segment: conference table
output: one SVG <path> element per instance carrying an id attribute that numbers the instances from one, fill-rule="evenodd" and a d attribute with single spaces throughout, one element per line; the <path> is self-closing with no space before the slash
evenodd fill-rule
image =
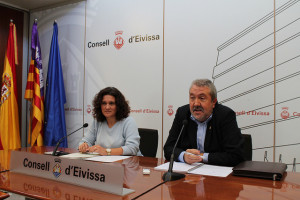
<path id="1" fill-rule="evenodd" d="M 0 174 L 0 190 L 9 192 L 36 199 L 89 200 L 103 199 L 122 200 L 120 199 L 128 200 L 136 197 L 153 187 L 163 182 L 162 177 L 164 172 L 154 170 L 155 166 L 165 163 L 165 159 L 157 158 L 134 156 L 126 159 L 121 162 L 124 167 L 124 176 L 123 187 L 136 191 L 125 196 L 120 196 L 83 187 L 42 178 L 9 171 L 9 167 L 11 151 L 1 151 L 0 153 L 0 167 L 2 172 Z M 190 174 L 186 174 L 185 178 L 178 180 L 164 183 L 136 199 L 146 200 L 193 199 L 229 200 L 236 199 L 240 199 L 244 200 L 251 199 L 255 200 L 260 199 L 266 200 L 293 199 L 300 199 L 300 173 L 294 172 L 286 172 L 281 181 L 276 181 L 235 176 L 231 174 L 225 178 Z M 52 147 L 29 147 L 16 150 L 41 154 L 48 151 L 53 151 Z M 60 148 L 60 150 L 72 153 L 78 150 L 66 148 Z M 150 175 L 143 174 L 143 169 L 150 169 Z"/>

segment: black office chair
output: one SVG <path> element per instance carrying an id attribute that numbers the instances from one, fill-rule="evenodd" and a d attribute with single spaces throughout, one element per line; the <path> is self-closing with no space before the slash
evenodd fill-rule
<path id="1" fill-rule="evenodd" d="M 243 149 L 244 153 L 244 159 L 247 161 L 252 161 L 252 138 L 250 134 L 242 134 L 242 136 L 244 139 Z"/>
<path id="2" fill-rule="evenodd" d="M 158 130 L 153 129 L 139 128 L 138 129 L 140 137 L 140 150 L 143 155 L 147 157 L 156 157 L 157 150 L 158 144 Z"/>

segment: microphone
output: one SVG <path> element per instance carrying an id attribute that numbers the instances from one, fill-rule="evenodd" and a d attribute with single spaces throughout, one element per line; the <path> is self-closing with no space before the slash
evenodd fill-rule
<path id="1" fill-rule="evenodd" d="M 176 173 L 171 170 L 173 170 L 174 156 L 174 152 L 180 137 L 185 126 L 186 126 L 188 122 L 185 118 L 182 123 L 183 123 L 181 130 L 174 146 L 173 149 L 170 160 L 169 165 L 169 167 L 168 172 L 164 173 L 163 178 L 162 176 L 163 181 L 145 192 L 139 195 L 132 199 L 130 200 L 135 200 L 141 196 L 142 196 L 147 193 L 151 191 L 157 187 L 169 181 L 179 180 L 180 179 L 185 177 L 185 174 Z"/>
<path id="2" fill-rule="evenodd" d="M 59 140 L 56 145 L 52 153 L 52 156 L 59 156 L 69 154 L 66 152 L 60 152 L 62 151 L 57 152 L 58 147 L 63 140 L 67 137 L 71 135 L 81 129 L 84 128 L 88 127 L 88 123 L 84 123 L 83 126 L 74 131 L 67 135 L 66 135 Z"/>
<path id="3" fill-rule="evenodd" d="M 177 144 L 182 133 L 185 126 L 186 126 L 188 122 L 185 118 L 182 123 L 183 123 L 181 130 L 174 146 L 173 149 L 170 160 L 169 164 L 169 168 L 167 172 L 165 172 L 162 178 L 165 181 L 172 181 L 180 179 L 185 177 L 185 174 L 181 174 L 179 173 L 173 172 L 174 154 L 175 149 L 177 146 Z"/>

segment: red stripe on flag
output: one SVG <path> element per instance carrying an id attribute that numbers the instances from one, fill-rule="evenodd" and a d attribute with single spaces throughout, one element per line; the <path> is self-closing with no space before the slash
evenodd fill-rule
<path id="1" fill-rule="evenodd" d="M 32 90 L 34 85 L 34 82 L 30 81 L 28 81 L 26 86 L 26 90 Z"/>
<path id="2" fill-rule="evenodd" d="M 34 106 L 38 107 L 39 109 L 40 111 L 41 109 L 41 101 L 40 97 L 34 94 Z"/>

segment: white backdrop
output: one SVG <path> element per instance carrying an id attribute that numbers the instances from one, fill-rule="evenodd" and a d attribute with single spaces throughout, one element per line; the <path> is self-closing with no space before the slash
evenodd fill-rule
<path id="1" fill-rule="evenodd" d="M 132 111 L 131 115 L 135 118 L 139 127 L 159 129 L 159 147 L 157 156 L 161 158 L 162 152 L 161 148 L 167 138 L 177 107 L 188 103 L 188 91 L 191 81 L 197 78 L 210 78 L 215 82 L 218 92 L 218 100 L 236 111 L 239 125 L 243 133 L 252 134 L 254 148 L 273 146 L 275 137 L 275 145 L 287 144 L 300 141 L 300 135 L 295 131 L 299 129 L 299 93 L 290 86 L 299 84 L 299 57 L 300 53 L 299 24 L 299 1 L 276 0 L 276 24 L 273 17 L 274 7 L 274 0 L 230 0 L 226 1 L 218 0 L 205 1 L 198 0 L 90 0 L 89 1 L 33 13 L 30 19 L 38 18 L 44 64 L 44 70 L 48 61 L 53 20 L 58 19 L 59 35 L 67 97 L 66 113 L 68 132 L 77 128 L 84 122 L 91 122 L 91 102 L 95 94 L 101 89 L 108 86 L 114 86 L 120 89 L 129 101 Z M 276 148 L 275 155 L 277 161 L 279 153 L 283 153 L 283 161 L 290 164 L 300 149 L 299 145 L 295 146 Z M 253 160 L 263 160 L 264 151 L 267 150 L 269 160 L 273 159 L 273 148 L 254 151 Z M 82 133 L 69 138 L 69 147 L 75 147 Z M 276 88 L 274 94 L 274 73 L 276 78 Z M 274 127 L 274 112 L 277 122 Z M 274 52 L 274 41 L 278 45 Z M 274 38 L 274 26 L 277 31 Z M 276 107 L 274 111 L 274 96 Z"/>
<path id="2" fill-rule="evenodd" d="M 163 5 L 161 0 L 143 0 L 145 1 L 136 0 L 128 1 L 118 0 L 112 1 L 87 1 L 87 8 L 86 65 L 85 71 L 86 73 L 85 80 L 85 111 L 86 121 L 92 122 L 92 116 L 89 112 L 92 107 L 92 102 L 94 95 L 104 88 L 109 86 L 113 86 L 119 89 L 129 101 L 131 108 L 131 114 L 137 122 L 138 127 L 158 129 L 159 133 L 159 144 L 161 144 L 162 108 L 162 91 L 163 37 Z M 95 47 L 97 42 L 102 42 L 102 46 Z M 161 152 L 161 145 L 159 145 L 158 152 Z M 119 44 L 118 48 L 113 44 Z"/>
<path id="3" fill-rule="evenodd" d="M 218 47 L 266 14 L 272 10 L 273 0 L 263 1 L 257 0 L 253 1 L 241 1 L 237 0 L 223 1 L 214 0 L 212 1 L 191 1 L 166 1 L 165 41 L 165 107 L 173 106 L 174 113 L 179 106 L 188 103 L 188 90 L 192 81 L 197 78 L 209 78 L 215 82 L 218 91 L 238 81 L 244 76 L 248 76 L 251 70 L 234 71 L 228 76 L 213 79 L 212 77 L 230 67 L 229 62 L 221 64 L 215 68 L 216 64 L 221 62 L 226 59 L 237 51 L 234 47 L 235 43 L 219 53 L 218 59 Z M 245 110 L 249 110 L 248 106 L 255 105 L 246 103 L 248 101 L 231 101 L 223 103 L 236 111 Z M 218 92 L 218 101 L 220 102 L 234 95 L 241 92 L 244 87 L 239 87 L 223 92 Z M 164 116 L 166 124 L 164 127 L 164 141 L 166 140 L 168 131 L 175 115 L 169 116 L 165 111 Z M 254 146 L 265 146 L 273 141 L 272 137 L 273 131 L 272 129 L 267 133 L 270 133 L 270 140 L 264 141 L 259 140 L 255 141 Z M 239 126 L 242 127 L 246 123 L 256 123 L 251 119 L 238 117 Z M 240 43 L 236 43 L 239 48 L 242 42 L 243 46 L 249 40 L 244 40 Z M 273 57 L 271 56 L 266 62 L 273 64 Z M 269 101 L 273 101 L 272 95 L 268 97 Z M 267 98 L 257 98 L 258 101 Z M 256 69 L 256 64 L 251 67 Z"/>

